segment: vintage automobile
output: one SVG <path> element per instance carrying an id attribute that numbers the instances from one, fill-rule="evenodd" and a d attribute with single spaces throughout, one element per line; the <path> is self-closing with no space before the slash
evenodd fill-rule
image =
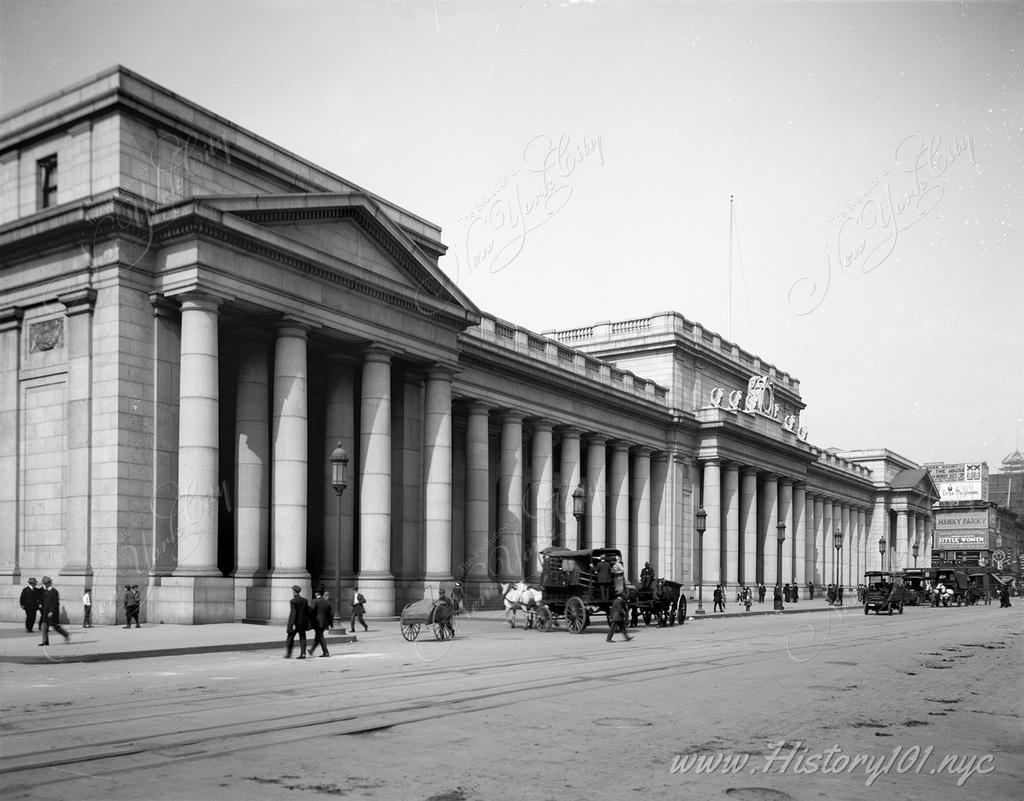
<path id="1" fill-rule="evenodd" d="M 904 600 L 904 589 L 901 576 L 894 576 L 890 571 L 867 571 L 865 575 L 864 583 L 866 587 L 864 606 L 865 616 L 873 609 L 877 615 L 885 611 L 890 615 L 895 611 L 903 614 Z"/>
<path id="2" fill-rule="evenodd" d="M 902 571 L 902 582 L 904 590 L 904 604 L 911 606 L 923 605 L 929 598 L 929 586 L 924 568 L 908 568 Z"/>

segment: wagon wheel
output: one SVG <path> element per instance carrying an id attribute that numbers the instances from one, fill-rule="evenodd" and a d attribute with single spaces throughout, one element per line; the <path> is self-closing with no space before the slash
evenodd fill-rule
<path id="1" fill-rule="evenodd" d="M 552 614 L 545 608 L 543 608 L 537 613 L 535 626 L 538 631 L 549 632 L 553 629 L 554 623 Z"/>
<path id="2" fill-rule="evenodd" d="M 404 639 L 408 641 L 415 641 L 419 635 L 421 629 L 421 625 L 417 623 L 409 623 L 401 622 L 401 632 Z"/>
<path id="3" fill-rule="evenodd" d="M 587 613 L 582 601 L 579 597 L 574 596 L 569 598 L 566 604 L 565 611 L 568 627 L 570 632 L 576 634 L 582 633 L 585 629 L 587 625 Z"/>
<path id="4" fill-rule="evenodd" d="M 450 619 L 445 621 L 435 622 L 433 625 L 434 636 L 436 640 L 442 641 L 454 638 L 454 628 Z"/>
<path id="5" fill-rule="evenodd" d="M 686 622 L 687 612 L 687 601 L 685 595 L 681 590 L 679 597 L 676 617 L 680 626 Z"/>

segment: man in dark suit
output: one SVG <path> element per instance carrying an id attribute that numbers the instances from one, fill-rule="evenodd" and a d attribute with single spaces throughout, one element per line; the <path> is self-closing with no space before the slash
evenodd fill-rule
<path id="1" fill-rule="evenodd" d="M 318 643 L 321 648 L 321 656 L 328 658 L 329 654 L 324 637 L 324 630 L 331 627 L 333 620 L 333 611 L 329 602 L 325 595 L 325 589 L 322 585 L 316 592 L 310 608 L 310 618 L 314 632 L 314 641 L 307 651 L 311 657 Z"/>
<path id="2" fill-rule="evenodd" d="M 300 654 L 297 659 L 306 659 L 306 647 L 307 643 L 306 630 L 309 608 L 308 602 L 301 594 L 301 587 L 296 585 L 292 586 L 293 596 L 290 602 L 290 611 L 287 625 L 286 658 L 291 658 L 295 637 L 298 633 L 300 640 Z"/>
<path id="3" fill-rule="evenodd" d="M 600 600 L 607 600 L 610 596 L 612 581 L 612 565 L 606 556 L 598 562 L 596 574 L 596 580 Z"/>
<path id="4" fill-rule="evenodd" d="M 51 628 L 63 636 L 67 643 L 70 639 L 70 635 L 60 624 L 60 606 L 59 593 L 53 585 L 50 577 L 44 576 L 42 580 L 43 590 L 43 598 L 41 607 L 42 613 L 42 621 L 41 625 L 42 639 L 40 646 L 49 646 L 49 632 Z"/>
<path id="5" fill-rule="evenodd" d="M 613 635 L 617 632 L 621 632 L 624 638 L 629 641 L 633 638 L 628 635 L 625 628 L 626 620 L 626 606 L 622 593 L 617 593 L 608 612 L 608 617 L 610 626 L 606 641 L 613 642 Z"/>
<path id="6" fill-rule="evenodd" d="M 36 624 L 36 620 L 41 604 L 43 595 L 43 591 L 42 587 L 38 586 L 36 579 L 33 577 L 28 579 L 27 585 L 22 591 L 20 597 L 20 605 L 25 613 L 25 626 L 28 633 L 32 632 Z M 40 617 L 39 624 L 41 630 L 42 625 L 42 619 Z"/>

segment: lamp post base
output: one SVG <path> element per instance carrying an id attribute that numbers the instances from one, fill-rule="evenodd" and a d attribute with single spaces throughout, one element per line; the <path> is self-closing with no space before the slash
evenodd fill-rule
<path id="1" fill-rule="evenodd" d="M 779 611 L 784 611 L 783 601 L 779 599 L 774 599 L 774 610 Z"/>

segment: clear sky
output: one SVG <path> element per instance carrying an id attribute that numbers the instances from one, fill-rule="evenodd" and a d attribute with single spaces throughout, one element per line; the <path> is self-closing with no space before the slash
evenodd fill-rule
<path id="1" fill-rule="evenodd" d="M 917 461 L 987 461 L 993 472 L 1024 436 L 1024 3 L 927 3 L 413 2 L 314 2 L 298 0 L 180 0 L 153 2 L 3 0 L 0 4 L 0 112 L 7 112 L 118 63 L 439 224 L 450 250 L 441 265 L 482 310 L 539 332 L 675 309 L 800 379 L 811 443 L 824 447 L 888 448 Z"/>

